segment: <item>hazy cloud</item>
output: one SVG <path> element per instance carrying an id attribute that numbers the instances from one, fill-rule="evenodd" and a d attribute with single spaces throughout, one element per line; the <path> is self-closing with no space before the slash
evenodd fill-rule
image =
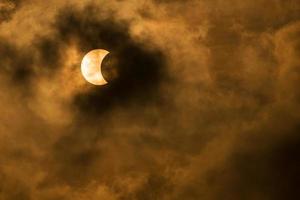
<path id="1" fill-rule="evenodd" d="M 300 5 L 298 0 L 284 1 L 259 0 L 255 2 L 234 0 L 226 1 L 135 1 L 63 1 L 53 0 L 45 2 L 29 0 L 25 1 L 0 1 L 0 112 L 0 183 L 0 199 L 43 199 L 101 199 L 105 200 L 128 199 L 185 199 L 189 200 L 198 199 L 210 200 L 218 199 L 293 199 L 298 195 L 297 188 L 299 180 L 299 162 L 297 158 L 299 142 L 299 64 Z M 104 75 L 111 83 L 102 87 L 94 87 L 85 82 L 80 73 L 81 58 L 89 51 L 96 48 L 103 48 L 111 52 L 103 62 Z"/>

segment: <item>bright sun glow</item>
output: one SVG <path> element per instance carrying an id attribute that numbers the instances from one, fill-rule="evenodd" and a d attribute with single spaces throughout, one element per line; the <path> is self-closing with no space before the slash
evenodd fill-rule
<path id="1" fill-rule="evenodd" d="M 90 83 L 96 85 L 104 85 L 108 83 L 103 76 L 101 70 L 101 65 L 103 60 L 108 53 L 109 55 L 109 52 L 105 50 L 101 49 L 96 49 L 98 50 L 93 50 L 89 52 L 89 53 L 85 55 L 82 61 L 81 68 L 82 73 L 84 78 Z"/>

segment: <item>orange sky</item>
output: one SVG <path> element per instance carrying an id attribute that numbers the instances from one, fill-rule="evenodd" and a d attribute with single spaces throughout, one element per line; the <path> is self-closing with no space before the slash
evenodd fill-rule
<path id="1" fill-rule="evenodd" d="M 0 194 L 0 200 L 180 200 L 267 200 L 296 199 L 300 177 L 299 147 L 300 95 L 299 91 L 300 75 L 300 0 L 209 0 L 94 0 L 50 0 L 46 1 L 32 0 L 0 0 Z M 80 64 L 84 55 L 91 50 L 99 48 L 111 51 L 103 65 L 114 69 L 115 77 L 105 86 L 93 86 L 84 80 L 80 71 Z"/>

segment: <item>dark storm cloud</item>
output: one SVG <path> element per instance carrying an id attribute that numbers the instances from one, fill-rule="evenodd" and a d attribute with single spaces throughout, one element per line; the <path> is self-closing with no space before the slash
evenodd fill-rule
<path id="1" fill-rule="evenodd" d="M 110 84 L 99 89 L 95 87 L 87 93 L 81 94 L 75 97 L 75 103 L 83 111 L 98 113 L 99 114 L 105 110 L 110 109 L 111 105 L 116 104 L 118 105 L 127 103 L 138 104 L 142 105 L 146 102 L 157 100 L 160 101 L 158 94 L 159 85 L 164 74 L 165 66 L 165 59 L 161 51 L 154 48 L 150 49 L 143 44 L 133 40 L 129 34 L 129 22 L 123 21 L 116 21 L 113 16 L 100 17 L 102 11 L 90 5 L 82 10 L 75 10 L 71 8 L 67 8 L 62 11 L 57 18 L 57 22 L 54 26 L 57 28 L 60 41 L 67 41 L 65 42 L 77 41 L 79 47 L 82 52 L 87 52 L 93 49 L 102 48 L 112 52 L 105 60 L 104 64 L 104 77 L 105 75 L 105 67 L 115 68 L 117 75 Z M 109 62 L 112 62 L 114 66 L 110 66 Z"/>

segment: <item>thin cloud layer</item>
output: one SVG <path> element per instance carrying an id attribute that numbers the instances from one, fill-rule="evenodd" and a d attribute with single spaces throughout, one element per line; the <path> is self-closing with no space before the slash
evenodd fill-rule
<path id="1" fill-rule="evenodd" d="M 45 2 L 29 0 L 25 1 L 0 1 L 0 122 L 0 199 L 48 200 L 53 199 L 101 199 L 105 200 L 202 199 L 206 200 L 223 199 L 292 199 L 299 195 L 297 189 L 299 181 L 299 116 L 299 80 L 300 4 L 299 0 L 283 1 L 260 0 L 256 1 L 161 1 L 61 1 L 53 0 Z M 81 58 L 89 51 L 96 48 L 103 48 L 112 52 L 103 62 L 104 73 L 111 83 L 103 87 L 94 87 L 85 82 L 80 73 Z"/>

